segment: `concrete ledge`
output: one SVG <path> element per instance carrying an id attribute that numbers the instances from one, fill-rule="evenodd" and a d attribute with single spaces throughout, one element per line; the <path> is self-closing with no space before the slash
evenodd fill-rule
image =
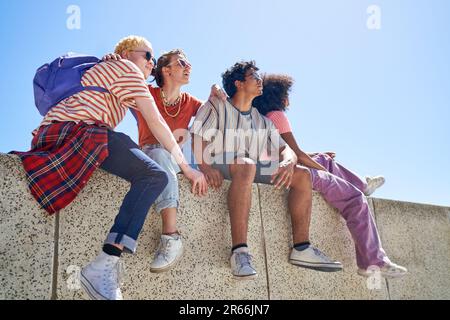
<path id="1" fill-rule="evenodd" d="M 212 192 L 202 201 L 191 196 L 189 183 L 183 180 L 180 186 L 180 195 L 179 226 L 184 238 L 186 249 L 182 260 L 173 270 L 160 274 L 150 273 L 149 266 L 158 243 L 161 230 L 160 218 L 152 209 L 140 236 L 137 255 L 124 255 L 124 261 L 127 269 L 122 290 L 125 298 L 134 299 L 267 299 L 267 288 L 261 227 L 258 206 L 256 184 L 253 189 L 254 200 L 250 215 L 249 242 L 253 249 L 256 265 L 261 275 L 256 281 L 242 282 L 231 279 L 228 264 L 231 240 L 228 215 L 226 209 L 226 192 Z M 123 198 L 129 187 L 127 182 L 99 170 L 77 199 L 67 208 L 60 212 L 59 259 L 58 283 L 57 298 L 62 299 L 83 299 L 88 297 L 80 290 L 71 290 L 66 281 L 71 282 L 71 275 L 66 272 L 69 267 L 73 270 L 86 264 L 98 253 L 117 213 Z"/>
<path id="2" fill-rule="evenodd" d="M 56 223 L 54 217 L 48 217 L 45 210 L 42 210 L 29 192 L 24 171 L 18 157 L 0 155 L 0 282 L 0 299 L 50 299 L 52 294 L 54 259 L 55 233 Z"/>
<path id="3" fill-rule="evenodd" d="M 389 281 L 389 290 L 391 299 L 450 299 L 450 208 L 388 200 L 374 199 L 374 203 L 380 234 L 385 249 L 395 261 L 407 265 L 411 274 L 400 281 Z"/>
<path id="4" fill-rule="evenodd" d="M 179 223 L 187 250 L 182 260 L 172 271 L 161 274 L 150 273 L 149 264 L 158 242 L 160 231 L 160 219 L 152 209 L 139 240 L 138 253 L 133 256 L 125 256 L 126 273 L 123 290 L 125 299 L 366 299 L 450 299 L 450 208 L 378 199 L 370 199 L 386 252 L 393 260 L 408 267 L 412 273 L 402 279 L 383 281 L 377 290 L 368 290 L 366 279 L 357 276 L 353 243 L 344 221 L 336 211 L 327 204 L 319 194 L 314 194 L 311 239 L 326 253 L 344 263 L 344 271 L 339 273 L 321 273 L 295 267 L 288 263 L 289 246 L 291 242 L 290 221 L 287 213 L 286 194 L 266 185 L 253 185 L 249 232 L 249 240 L 259 277 L 253 281 L 236 281 L 231 278 L 229 260 L 231 236 L 226 201 L 227 181 L 219 192 L 210 191 L 206 198 L 201 199 L 191 196 L 189 183 L 182 177 L 180 183 L 181 205 L 179 212 Z M 48 217 L 29 193 L 20 160 L 14 156 L 0 154 L 0 262 L 0 299 L 88 299 L 78 287 L 77 272 L 98 253 L 130 184 L 99 169 L 76 200 L 56 217 Z"/>
<path id="5" fill-rule="evenodd" d="M 275 191 L 272 186 L 259 184 L 262 216 L 266 241 L 270 295 L 270 299 L 388 299 L 388 293 L 384 282 L 379 290 L 367 290 L 366 279 L 356 275 L 357 269 L 353 241 L 343 219 L 336 210 L 329 206 L 317 192 L 313 194 L 313 207 L 310 234 L 311 241 L 329 256 L 342 262 L 344 266 L 344 271 L 331 273 L 319 272 L 293 266 L 288 261 L 292 239 L 290 217 L 287 210 L 287 193 L 283 191 Z"/>

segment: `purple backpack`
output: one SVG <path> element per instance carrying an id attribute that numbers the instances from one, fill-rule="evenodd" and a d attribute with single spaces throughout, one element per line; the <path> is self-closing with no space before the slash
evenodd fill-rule
<path id="1" fill-rule="evenodd" d="M 83 90 L 91 90 L 101 92 L 108 92 L 108 90 L 100 87 L 90 86 L 82 87 L 81 80 L 86 71 L 97 64 L 102 61 L 95 57 L 73 53 L 69 53 L 56 59 L 49 64 L 45 64 L 38 69 L 36 73 L 33 81 L 35 104 L 40 114 L 44 117 L 51 108 L 63 100 Z"/>

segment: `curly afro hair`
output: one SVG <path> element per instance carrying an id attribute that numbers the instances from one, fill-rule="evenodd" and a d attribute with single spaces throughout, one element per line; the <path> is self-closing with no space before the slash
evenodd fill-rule
<path id="1" fill-rule="evenodd" d="M 256 67 L 255 61 L 242 61 L 236 63 L 230 68 L 223 73 L 222 76 L 223 87 L 225 91 L 231 99 L 236 93 L 237 89 L 235 85 L 235 80 L 241 81 L 245 81 L 245 76 L 247 71 L 250 70 L 258 71 L 260 69 Z"/>
<path id="2" fill-rule="evenodd" d="M 285 99 L 287 99 L 292 86 L 294 82 L 293 78 L 287 75 L 279 74 L 265 74 L 263 77 L 263 94 L 260 96 L 255 98 L 252 103 L 262 115 L 266 115 L 268 113 L 272 111 L 286 111 Z"/>

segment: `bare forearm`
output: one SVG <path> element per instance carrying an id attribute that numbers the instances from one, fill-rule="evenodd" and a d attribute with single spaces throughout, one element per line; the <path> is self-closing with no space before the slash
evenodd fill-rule
<path id="1" fill-rule="evenodd" d="M 303 151 L 299 148 L 298 147 L 294 149 L 294 151 L 298 159 L 297 163 L 301 165 L 319 170 L 322 170 L 326 171 L 326 169 L 321 165 L 311 158 L 311 156 Z"/>
<path id="2" fill-rule="evenodd" d="M 281 134 L 281 136 L 286 143 L 290 146 L 295 153 L 298 159 L 298 163 L 305 166 L 316 169 L 321 170 L 325 170 L 325 168 L 311 158 L 311 156 L 302 151 L 298 145 L 296 140 L 291 131 L 287 133 Z"/>
<path id="3" fill-rule="evenodd" d="M 183 172 L 184 172 L 190 168 L 182 152 L 180 147 L 174 137 L 170 129 L 167 125 L 165 121 L 156 109 L 156 105 L 151 106 L 149 105 L 155 102 L 150 99 L 146 98 L 137 98 L 136 102 L 141 113 L 148 126 L 157 140 L 163 145 L 165 149 L 171 153 L 174 156 L 175 160 L 180 167 Z"/>
<path id="4" fill-rule="evenodd" d="M 314 169 L 326 171 L 326 169 L 321 165 L 313 159 L 307 154 L 301 150 L 299 148 L 297 155 L 298 159 L 298 163 L 302 165 L 310 168 L 314 168 Z"/>

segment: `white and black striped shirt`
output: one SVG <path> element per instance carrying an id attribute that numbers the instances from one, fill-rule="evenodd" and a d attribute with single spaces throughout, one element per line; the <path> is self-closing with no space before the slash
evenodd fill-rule
<path id="1" fill-rule="evenodd" d="M 242 112 L 234 106 L 229 100 L 223 101 L 216 98 L 212 98 L 203 105 L 198 111 L 191 129 L 191 133 L 202 137 L 203 140 L 210 142 L 209 146 L 213 154 L 218 155 L 224 153 L 232 153 L 248 157 L 254 160 L 258 160 L 264 158 L 271 154 L 278 154 L 279 149 L 286 145 L 271 121 L 259 113 L 256 108 L 252 108 L 247 112 Z"/>

